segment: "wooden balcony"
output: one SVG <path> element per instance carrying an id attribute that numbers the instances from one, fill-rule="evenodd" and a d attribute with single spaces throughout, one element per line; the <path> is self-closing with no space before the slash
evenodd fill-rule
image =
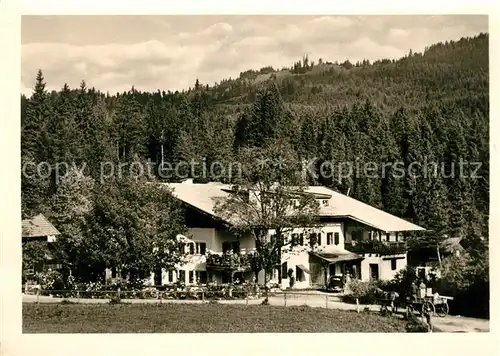
<path id="1" fill-rule="evenodd" d="M 251 270 L 251 256 L 247 254 L 231 253 L 233 254 L 224 254 L 220 255 L 216 254 L 209 254 L 206 259 L 207 270 L 236 271 L 247 271 Z"/>
<path id="2" fill-rule="evenodd" d="M 349 243 L 345 243 L 345 249 L 352 252 L 359 254 L 371 253 L 378 254 L 382 256 L 394 255 L 405 254 L 407 251 L 407 246 L 406 242 L 393 242 L 374 240 L 367 240 L 365 241 L 353 241 Z"/>

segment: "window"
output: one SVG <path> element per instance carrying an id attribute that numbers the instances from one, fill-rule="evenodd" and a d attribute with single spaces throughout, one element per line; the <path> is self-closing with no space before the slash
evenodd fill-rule
<path id="1" fill-rule="evenodd" d="M 386 233 L 386 241 L 390 241 L 390 233 Z"/>
<path id="2" fill-rule="evenodd" d="M 360 230 L 354 230 L 353 232 L 352 230 L 351 237 L 354 242 L 355 241 L 362 240 L 362 231 Z"/>
<path id="3" fill-rule="evenodd" d="M 181 283 L 185 283 L 185 272 L 184 270 L 180 270 L 178 273 L 179 278 L 178 279 Z"/>
<path id="4" fill-rule="evenodd" d="M 304 237 L 302 233 L 299 235 L 299 237 L 300 245 L 303 246 L 304 246 Z"/>
<path id="5" fill-rule="evenodd" d="M 275 236 L 274 234 L 270 236 L 270 241 L 271 245 L 274 245 L 276 242 L 276 234 Z"/>
<path id="6" fill-rule="evenodd" d="M 391 270 L 394 270 L 392 271 L 396 270 L 397 266 L 397 260 L 395 259 L 391 259 Z"/>
<path id="7" fill-rule="evenodd" d="M 192 255 L 195 253 L 195 244 L 193 243 L 189 243 L 189 254 Z"/>
<path id="8" fill-rule="evenodd" d="M 240 250 L 239 245 L 239 241 L 232 241 L 234 242 L 229 241 L 225 241 L 222 245 L 223 249 L 223 253 L 226 253 L 230 251 L 233 251 L 233 253 L 239 253 Z"/>
<path id="9" fill-rule="evenodd" d="M 329 200 L 322 200 L 323 207 L 324 205 L 325 207 L 329 205 Z"/>
<path id="10" fill-rule="evenodd" d="M 62 264 L 58 263 L 50 263 L 48 264 L 47 265 L 47 269 L 58 270 L 62 268 Z"/>
<path id="11" fill-rule="evenodd" d="M 300 267 L 298 266 L 296 266 L 296 281 L 300 282 L 304 281 L 304 273 Z"/>
<path id="12" fill-rule="evenodd" d="M 189 283 L 194 283 L 194 271 L 189 271 Z"/>
<path id="13" fill-rule="evenodd" d="M 334 237 L 334 243 L 335 245 L 339 245 L 340 241 L 339 243 L 339 233 L 337 232 L 335 232 Z"/>
<path id="14" fill-rule="evenodd" d="M 174 280 L 173 276 L 173 272 L 172 270 L 168 270 L 168 279 L 167 279 L 169 283 L 172 283 Z"/>
<path id="15" fill-rule="evenodd" d="M 318 242 L 317 238 L 317 234 L 315 233 L 313 233 L 309 235 L 309 243 L 311 247 L 317 244 Z"/>
<path id="16" fill-rule="evenodd" d="M 396 232 L 395 235 L 395 241 L 398 242 L 398 236 L 399 238 L 398 233 L 399 232 Z"/>
<path id="17" fill-rule="evenodd" d="M 288 271 L 287 262 L 283 262 L 281 266 L 282 270 L 281 275 L 282 279 L 287 279 Z"/>
<path id="18" fill-rule="evenodd" d="M 293 235 L 292 233 L 292 245 L 294 246 L 299 244 L 299 241 L 298 234 L 294 233 Z"/>
<path id="19" fill-rule="evenodd" d="M 318 233 L 317 236 L 317 242 L 320 247 L 322 245 L 321 238 L 321 233 Z"/>
<path id="20" fill-rule="evenodd" d="M 327 245 L 333 244 L 333 233 L 329 232 L 328 234 L 327 232 Z"/>
<path id="21" fill-rule="evenodd" d="M 112 267 L 111 272 L 111 276 L 112 278 L 116 278 L 117 276 L 117 271 L 116 267 Z"/>
<path id="22" fill-rule="evenodd" d="M 196 281 L 200 283 L 201 284 L 206 284 L 207 282 L 207 272 L 205 271 L 196 271 Z"/>
<path id="23" fill-rule="evenodd" d="M 206 243 L 204 242 L 197 242 L 193 244 L 190 247 L 190 252 L 192 251 L 194 252 L 190 254 L 195 254 L 193 253 L 204 255 L 206 252 Z"/>

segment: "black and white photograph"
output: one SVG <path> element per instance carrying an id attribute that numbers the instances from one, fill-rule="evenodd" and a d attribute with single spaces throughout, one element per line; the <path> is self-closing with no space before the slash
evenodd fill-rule
<path id="1" fill-rule="evenodd" d="M 21 210 L 19 216 L 22 265 L 18 288 L 22 295 L 22 334 L 213 333 L 482 333 L 490 331 L 489 227 L 490 205 L 490 40 L 488 15 L 319 15 L 22 15 L 21 20 L 20 164 Z"/>

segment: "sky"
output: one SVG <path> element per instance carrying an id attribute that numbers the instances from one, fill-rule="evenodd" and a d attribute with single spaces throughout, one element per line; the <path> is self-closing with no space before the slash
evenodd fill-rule
<path id="1" fill-rule="evenodd" d="M 146 91 L 188 89 L 198 78 L 200 83 L 211 85 L 228 77 L 237 78 L 241 72 L 270 65 L 276 68 L 290 66 L 307 54 L 310 60 L 341 61 L 348 59 L 352 62 L 365 59 L 400 58 L 410 51 L 421 52 L 427 46 L 440 41 L 454 40 L 488 31 L 488 17 L 476 15 L 422 16 L 411 15 L 399 16 L 390 15 L 354 16 L 166 16 L 99 15 L 88 16 L 22 16 L 21 90 L 24 94 L 31 95 L 38 69 L 42 69 L 49 90 L 59 90 L 65 83 L 76 88 L 83 79 L 89 86 L 111 94 L 129 90 L 133 85 L 136 89 Z"/>

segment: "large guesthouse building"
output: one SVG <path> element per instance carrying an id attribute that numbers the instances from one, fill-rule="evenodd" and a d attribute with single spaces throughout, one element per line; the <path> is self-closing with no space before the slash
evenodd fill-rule
<path id="1" fill-rule="evenodd" d="M 392 279 L 397 272 L 407 265 L 406 235 L 412 231 L 421 231 L 425 229 L 402 219 L 343 194 L 322 186 L 312 186 L 307 188 L 307 193 L 311 193 L 320 204 L 319 215 L 320 227 L 314 231 L 314 245 L 309 244 L 311 231 L 300 228 L 292 228 L 286 239 L 297 239 L 297 246 L 281 254 L 281 279 L 277 268 L 270 277 L 272 283 L 279 283 L 280 288 L 289 288 L 289 275 L 293 275 L 295 289 L 324 286 L 331 277 L 349 274 L 353 277 L 365 281 Z M 231 230 L 228 223 L 222 220 L 214 211 L 215 201 L 232 193 L 231 186 L 218 183 L 199 184 L 188 181 L 183 183 L 170 183 L 165 185 L 173 189 L 173 193 L 185 206 L 185 217 L 189 232 L 185 237 L 187 258 L 185 262 L 174 270 L 163 270 L 154 272 L 151 277 L 151 284 L 158 285 L 171 284 L 180 281 L 187 285 L 211 282 L 224 283 L 235 280 L 244 281 L 256 280 L 260 284 L 264 283 L 263 270 L 256 275 L 252 272 L 246 255 L 255 250 L 255 241 L 251 235 L 237 237 Z"/>

